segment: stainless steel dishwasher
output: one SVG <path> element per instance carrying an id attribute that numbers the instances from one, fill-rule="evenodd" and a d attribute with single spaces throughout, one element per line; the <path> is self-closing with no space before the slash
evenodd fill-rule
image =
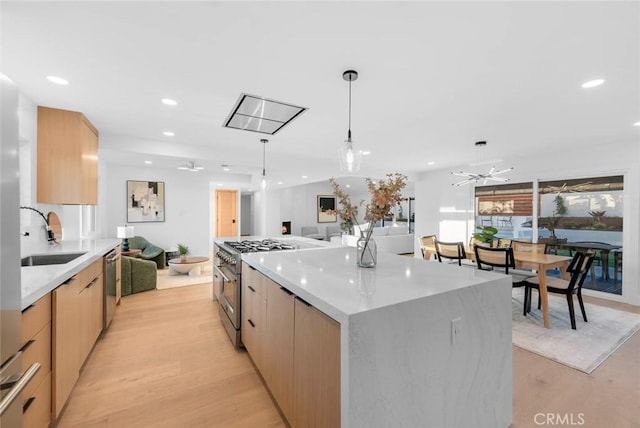
<path id="1" fill-rule="evenodd" d="M 104 264 L 105 280 L 104 289 L 105 293 L 104 300 L 103 332 L 107 329 L 113 317 L 116 307 L 116 271 L 117 261 L 120 257 L 116 250 L 113 250 L 104 257 Z"/>

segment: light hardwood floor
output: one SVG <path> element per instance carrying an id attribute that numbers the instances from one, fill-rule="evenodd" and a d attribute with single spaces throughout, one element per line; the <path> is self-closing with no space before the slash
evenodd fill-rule
<path id="1" fill-rule="evenodd" d="M 233 348 L 218 319 L 217 304 L 210 299 L 211 283 L 135 294 L 124 298 L 107 333 L 96 345 L 84 368 L 58 426 L 66 428 L 115 427 L 190 427 L 281 427 L 285 426 L 246 353 Z M 577 423 L 582 412 L 583 427 L 640 427 L 640 370 L 637 362 L 640 351 L 640 335 L 636 334 L 590 376 L 514 347 L 514 427 L 539 427 L 537 413 L 570 414 Z M 610 305 L 640 313 L 640 308 L 603 302 Z"/>

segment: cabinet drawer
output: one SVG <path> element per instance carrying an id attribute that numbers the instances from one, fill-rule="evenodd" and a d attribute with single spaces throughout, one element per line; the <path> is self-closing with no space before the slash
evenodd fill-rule
<path id="1" fill-rule="evenodd" d="M 86 287 L 89 283 L 103 272 L 103 260 L 104 259 L 100 258 L 94 262 L 80 272 L 78 274 L 79 291 Z"/>
<path id="2" fill-rule="evenodd" d="M 36 362 L 40 363 L 41 368 L 27 385 L 23 391 L 22 396 L 25 401 L 41 383 L 51 370 L 51 323 L 48 323 L 40 332 L 24 344 L 23 349 L 23 356 L 22 360 L 23 370 L 28 369 L 32 364 Z"/>
<path id="3" fill-rule="evenodd" d="M 26 428 L 47 428 L 51 421 L 51 373 L 48 373 L 44 381 L 39 386 L 31 396 L 26 399 L 23 404 L 23 426 Z"/>
<path id="4" fill-rule="evenodd" d="M 25 343 L 34 336 L 47 324 L 51 321 L 51 294 L 49 293 L 24 310 L 22 313 L 22 343 Z"/>
<path id="5" fill-rule="evenodd" d="M 252 288 L 248 290 L 255 293 L 264 298 L 267 296 L 265 291 L 266 285 L 266 277 L 261 273 L 247 264 L 243 262 L 242 275 L 242 284 Z"/>

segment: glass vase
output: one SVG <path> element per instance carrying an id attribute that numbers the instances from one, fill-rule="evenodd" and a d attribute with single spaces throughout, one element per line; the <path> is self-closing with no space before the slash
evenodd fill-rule
<path id="1" fill-rule="evenodd" d="M 368 239 L 363 236 L 358 239 L 356 247 L 357 249 L 357 266 L 362 267 L 371 268 L 376 266 L 377 262 L 377 247 L 376 243 L 374 239 L 370 237 Z"/>

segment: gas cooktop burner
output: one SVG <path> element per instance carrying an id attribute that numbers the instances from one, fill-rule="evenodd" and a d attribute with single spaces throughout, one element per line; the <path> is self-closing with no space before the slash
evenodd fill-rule
<path id="1" fill-rule="evenodd" d="M 286 250 L 291 250 L 296 249 L 296 246 L 285 242 L 267 239 L 261 241 L 255 240 L 231 241 L 225 241 L 224 244 L 229 247 L 241 253 L 265 251 Z"/>

